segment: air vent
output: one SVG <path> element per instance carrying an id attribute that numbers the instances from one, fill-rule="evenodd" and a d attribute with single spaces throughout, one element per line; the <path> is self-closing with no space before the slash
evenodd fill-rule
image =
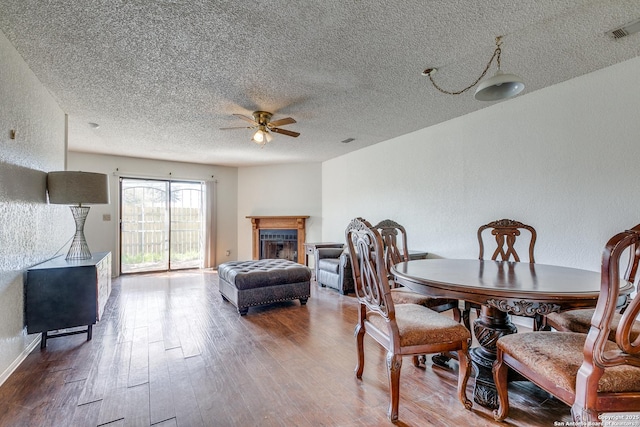
<path id="1" fill-rule="evenodd" d="M 625 25 L 621 27 L 607 32 L 607 34 L 614 39 L 619 39 L 630 35 L 636 33 L 640 31 L 640 19 L 638 19 Z"/>

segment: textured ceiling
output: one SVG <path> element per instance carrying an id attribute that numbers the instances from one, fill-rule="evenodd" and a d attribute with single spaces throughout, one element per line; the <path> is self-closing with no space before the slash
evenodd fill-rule
<path id="1" fill-rule="evenodd" d="M 521 97 L 534 91 L 640 55 L 640 32 L 615 41 L 604 33 L 640 17 L 640 0 L 540 0 L 527 2 L 508 0 L 405 0 L 397 1 L 321 0 L 248 0 L 220 1 L 186 0 L 143 1 L 127 0 L 0 0 L 0 28 L 69 117 L 69 149 L 76 151 L 233 166 L 322 161 L 492 105 L 473 99 L 473 90 L 455 97 L 437 92 L 420 72 L 428 67 L 437 67 L 436 82 L 446 88 L 457 91 L 477 79 L 493 53 L 495 36 L 503 35 L 502 70 L 520 75 L 527 85 Z M 231 114 L 250 115 L 253 110 L 273 111 L 275 120 L 290 116 L 298 122 L 283 128 L 302 133 L 297 139 L 277 134 L 263 149 L 251 141 L 251 129 L 223 130 L 219 128 L 246 124 Z M 96 130 L 88 125 L 91 121 L 101 125 Z M 348 138 L 356 138 L 349 144 L 340 142 Z"/>

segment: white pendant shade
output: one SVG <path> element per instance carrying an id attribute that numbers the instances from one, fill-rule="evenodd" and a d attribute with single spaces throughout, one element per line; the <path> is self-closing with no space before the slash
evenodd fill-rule
<path id="1" fill-rule="evenodd" d="M 481 101 L 493 101 L 508 98 L 516 95 L 523 91 L 525 86 L 523 81 L 519 76 L 512 74 L 506 74 L 498 71 L 494 76 L 485 80 L 478 85 L 475 94 L 475 99 Z"/>

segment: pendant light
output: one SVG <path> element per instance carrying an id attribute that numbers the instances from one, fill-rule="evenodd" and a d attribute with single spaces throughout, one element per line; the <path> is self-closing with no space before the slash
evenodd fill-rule
<path id="1" fill-rule="evenodd" d="M 514 74 L 504 73 L 501 70 L 501 53 L 502 35 L 496 38 L 496 47 L 493 54 L 482 73 L 472 84 L 461 90 L 457 91 L 450 91 L 443 89 L 437 85 L 433 79 L 433 76 L 437 70 L 436 68 L 427 68 L 422 74 L 429 77 L 430 81 L 436 89 L 443 93 L 451 95 L 457 95 L 465 92 L 475 86 L 484 77 L 495 59 L 497 64 L 497 71 L 495 75 L 485 80 L 478 85 L 474 96 L 476 100 L 483 101 L 492 101 L 504 99 L 517 95 L 524 90 L 525 85 L 522 79 L 518 76 Z"/>

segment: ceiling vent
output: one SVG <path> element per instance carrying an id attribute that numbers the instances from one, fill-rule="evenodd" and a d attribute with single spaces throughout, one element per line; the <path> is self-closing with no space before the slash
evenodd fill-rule
<path id="1" fill-rule="evenodd" d="M 630 35 L 636 33 L 640 31 L 640 19 L 638 19 L 625 25 L 621 27 L 607 32 L 607 34 L 614 39 L 619 39 Z"/>

